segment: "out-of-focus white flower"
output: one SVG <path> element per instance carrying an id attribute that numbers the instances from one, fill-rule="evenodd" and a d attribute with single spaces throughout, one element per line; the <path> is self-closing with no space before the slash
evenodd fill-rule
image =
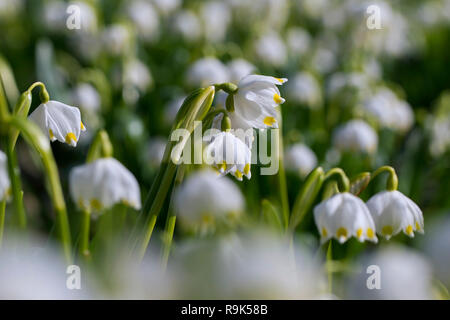
<path id="1" fill-rule="evenodd" d="M 177 114 L 181 107 L 186 97 L 187 96 L 177 96 L 171 100 L 166 106 L 164 110 L 164 118 L 166 123 L 172 125 L 175 119 Z"/>
<path id="2" fill-rule="evenodd" d="M 193 174 L 186 179 L 176 192 L 174 200 L 174 206 L 181 223 L 187 227 L 202 230 L 213 227 L 216 222 L 226 221 L 235 217 L 241 213 L 244 208 L 244 199 L 240 191 L 235 184 L 225 177 L 218 177 L 215 172 L 209 170 L 205 170 Z"/>
<path id="3" fill-rule="evenodd" d="M 78 33 L 88 33 L 92 34 L 96 32 L 98 28 L 97 16 L 94 7 L 90 4 L 84 1 L 72 1 L 68 3 L 57 1 L 44 2 L 42 9 L 42 14 L 45 26 L 50 30 L 54 32 L 75 31 Z M 80 25 L 73 29 L 69 29 L 67 23 L 69 14 L 79 13 L 79 19 Z M 67 11 L 75 7 L 77 11 Z"/>
<path id="4" fill-rule="evenodd" d="M 372 127 L 365 122 L 361 120 L 352 120 L 338 127 L 333 133 L 333 144 L 335 148 L 341 151 L 353 151 L 371 153 L 375 152 L 377 148 L 378 142 L 378 138 L 377 134 Z"/>
<path id="5" fill-rule="evenodd" d="M 377 243 L 378 240 L 375 233 L 375 224 L 365 203 L 357 197 L 347 192 L 343 193 L 339 193 L 323 201 L 314 208 L 314 217 L 316 225 L 321 236 L 321 243 L 325 242 L 333 237 L 341 243 L 343 243 L 353 236 L 361 242 L 368 240 Z"/>
<path id="6" fill-rule="evenodd" d="M 388 239 L 392 236 L 398 234 L 401 230 L 410 237 L 414 237 L 414 230 L 420 233 L 424 233 L 424 221 L 422 212 L 418 206 L 410 199 L 397 190 L 393 191 L 386 191 L 380 192 L 370 198 L 367 202 L 367 206 L 369 209 L 375 223 L 378 234 Z"/>
<path id="7" fill-rule="evenodd" d="M 102 158 L 90 163 L 76 167 L 71 171 L 69 179 L 70 194 L 74 202 L 84 209 L 96 212 L 103 209 L 107 209 L 118 203 L 123 203 L 138 210 L 141 208 L 141 199 L 139 185 L 133 174 L 118 161 L 113 158 Z"/>
<path id="8" fill-rule="evenodd" d="M 76 285 L 75 279 L 72 283 L 70 276 L 75 275 L 74 269 L 70 269 L 64 263 L 63 257 L 59 255 L 56 247 L 50 246 L 48 240 L 32 237 L 28 234 L 29 240 L 25 243 L 22 237 L 13 236 L 14 241 L 4 243 L 0 252 L 0 299 L 14 300 L 29 299 L 43 300 L 52 299 L 62 300 L 75 299 L 87 299 L 92 298 L 91 293 L 92 283 L 83 281 L 84 269 L 81 270 L 80 285 L 80 289 L 70 290 L 68 285 Z"/>
<path id="9" fill-rule="evenodd" d="M 444 93 L 441 97 L 433 114 L 428 115 L 425 126 L 430 136 L 430 151 L 431 155 L 435 157 L 439 156 L 443 154 L 450 149 L 450 96 L 448 93 Z"/>
<path id="10" fill-rule="evenodd" d="M 172 12 L 178 8 L 179 7 L 180 7 L 182 1 L 180 0 L 153 0 L 154 5 L 164 14 L 168 14 Z"/>
<path id="11" fill-rule="evenodd" d="M 179 280 L 178 284 L 183 298 L 210 299 L 313 299 L 320 297 L 325 288 L 325 283 L 322 269 L 313 258 L 311 253 L 306 249 L 295 244 L 290 248 L 286 239 L 279 238 L 271 233 L 261 231 L 255 233 L 205 240 L 186 242 L 174 252 L 173 260 Z"/>
<path id="12" fill-rule="evenodd" d="M 218 1 L 213 1 L 211 2 L 206 2 L 202 5 L 201 10 L 201 15 L 203 22 L 204 26 L 203 28 L 206 39 L 211 42 L 221 42 L 225 37 L 227 30 L 229 24 L 231 20 L 231 11 L 228 4 L 224 2 Z"/>
<path id="13" fill-rule="evenodd" d="M 448 286 L 450 286 L 450 267 L 449 269 L 450 261 L 450 219 L 447 213 L 447 215 L 437 220 L 429 227 L 427 227 L 427 237 L 425 237 L 425 244 L 424 248 L 425 254 L 429 256 L 433 263 L 434 270 L 437 276 L 442 282 Z"/>
<path id="14" fill-rule="evenodd" d="M 410 129 L 414 121 L 414 114 L 409 104 L 402 100 L 398 99 L 396 95 L 392 91 L 387 88 L 383 88 L 377 92 L 374 96 L 368 97 L 363 104 L 364 111 L 370 116 L 376 119 L 381 126 L 404 132 Z"/>
<path id="15" fill-rule="evenodd" d="M 153 83 L 153 79 L 150 71 L 144 63 L 136 59 L 134 59 L 129 61 L 125 64 L 123 78 L 124 84 L 133 86 L 137 88 L 142 92 L 145 92 Z"/>
<path id="16" fill-rule="evenodd" d="M 7 170 L 7 158 L 5 154 L 1 151 L 0 152 L 0 201 L 2 201 L 8 198 L 9 197 L 10 189 L 11 186 L 10 181 Z"/>
<path id="17" fill-rule="evenodd" d="M 255 66 L 249 62 L 243 59 L 235 59 L 231 61 L 227 64 L 227 65 L 229 72 L 229 81 L 233 83 L 237 83 L 244 77 L 252 73 L 256 70 Z"/>
<path id="18" fill-rule="evenodd" d="M 327 8 L 328 2 L 325 0 L 303 0 L 305 1 L 301 1 L 297 2 L 299 13 L 306 15 L 308 17 L 317 19 L 321 17 L 326 10 Z"/>
<path id="19" fill-rule="evenodd" d="M 356 72 L 345 73 L 337 72 L 332 75 L 329 79 L 327 85 L 327 95 L 331 97 L 341 93 L 343 89 L 348 89 L 356 91 L 359 95 L 364 95 L 368 92 L 369 88 L 369 80 L 366 75 L 362 73 Z"/>
<path id="20" fill-rule="evenodd" d="M 311 37 L 309 33 L 303 29 L 298 27 L 291 27 L 287 32 L 287 45 L 291 55 L 296 56 L 301 56 L 305 54 L 310 49 L 311 41 Z"/>
<path id="21" fill-rule="evenodd" d="M 174 32 L 180 35 L 185 41 L 190 42 L 194 42 L 198 40 L 201 36 L 202 32 L 201 23 L 195 13 L 189 10 L 181 10 L 174 16 L 172 25 Z"/>
<path id="22" fill-rule="evenodd" d="M 145 0 L 135 0 L 128 4 L 127 5 L 127 11 L 129 16 L 133 22 L 144 39 L 152 40 L 158 35 L 159 27 L 159 18 L 158 14 L 150 2 Z"/>
<path id="23" fill-rule="evenodd" d="M 65 26 L 66 16 L 66 7 L 65 3 L 58 1 L 48 1 L 43 3 L 42 10 L 42 14 L 44 25 L 49 29 L 53 31 L 59 31 L 64 30 Z M 11 0 L 7 2 L 12 2 Z"/>
<path id="24" fill-rule="evenodd" d="M 336 64 L 336 58 L 334 53 L 330 49 L 324 48 L 320 48 L 315 51 L 315 52 L 312 58 L 312 67 L 319 72 L 323 74 L 331 71 L 335 68 Z"/>
<path id="25" fill-rule="evenodd" d="M 404 299 L 420 300 L 432 298 L 432 272 L 430 264 L 420 253 L 408 248 L 397 246 L 390 246 L 386 248 L 381 249 L 369 255 L 364 256 L 359 262 L 361 268 L 359 272 L 350 277 L 347 282 L 348 298 L 355 299 L 385 299 L 389 300 Z M 378 272 L 380 288 L 369 289 L 368 285 L 371 280 L 368 270 L 375 276 L 374 269 L 370 270 L 369 266 L 375 266 L 379 268 Z M 372 285 L 376 284 L 376 278 L 374 278 Z"/>
<path id="26" fill-rule="evenodd" d="M 87 83 L 79 83 L 73 91 L 73 97 L 74 103 L 80 107 L 84 111 L 95 113 L 100 110 L 101 104 L 101 98 L 98 92 L 91 84 Z"/>
<path id="27" fill-rule="evenodd" d="M 247 145 L 236 136 L 229 132 L 220 132 L 203 138 L 209 143 L 205 149 L 205 156 L 208 164 L 210 163 L 217 168 L 221 175 L 225 175 L 229 173 L 236 177 L 238 180 L 242 181 L 244 174 L 249 180 L 251 177 L 251 173 L 250 169 L 251 165 L 251 152 Z"/>
<path id="28" fill-rule="evenodd" d="M 131 40 L 132 36 L 130 30 L 125 26 L 121 24 L 114 24 L 107 27 L 103 32 L 102 38 L 106 51 L 114 55 L 120 55 L 125 53 L 130 47 Z"/>
<path id="29" fill-rule="evenodd" d="M 255 46 L 255 52 L 257 56 L 262 62 L 272 66 L 279 67 L 285 64 L 287 60 L 287 52 L 286 47 L 283 41 L 279 35 L 275 32 L 271 32 L 264 35 L 256 41 Z"/>
<path id="30" fill-rule="evenodd" d="M 152 137 L 148 143 L 147 146 L 146 155 L 146 159 L 152 167 L 156 167 L 160 165 L 163 158 L 164 153 L 166 145 L 166 139 L 165 139 L 161 137 Z"/>
<path id="31" fill-rule="evenodd" d="M 279 127 L 276 119 L 277 115 L 276 108 L 286 100 L 280 96 L 280 92 L 277 86 L 286 82 L 287 78 L 276 78 L 268 76 L 256 75 L 248 75 L 239 81 L 238 91 L 234 96 L 234 105 L 236 115 L 250 126 L 254 128 L 264 129 L 270 127 L 275 128 Z"/>
<path id="32" fill-rule="evenodd" d="M 222 83 L 227 82 L 229 77 L 228 70 L 224 64 L 219 60 L 212 57 L 208 57 L 197 60 L 189 69 L 187 73 L 187 80 L 191 86 L 205 86 L 218 83 Z"/>
<path id="33" fill-rule="evenodd" d="M 38 106 L 29 117 L 29 119 L 36 123 L 47 136 L 53 141 L 57 140 L 75 147 L 79 139 L 81 131 L 85 131 L 86 130 L 81 120 L 80 110 L 75 107 L 69 106 L 60 102 L 54 101 L 51 100 Z"/>
<path id="34" fill-rule="evenodd" d="M 15 1 L 2 1 L 0 4 L 0 18 L 4 19 L 13 17 L 22 10 L 24 5 L 24 1 L 22 0 L 19 0 Z"/>
<path id="35" fill-rule="evenodd" d="M 287 170 L 299 173 L 302 177 L 306 177 L 317 165 L 317 158 L 314 152 L 307 146 L 303 144 L 300 143 L 289 146 L 285 152 L 285 166 Z"/>
<path id="36" fill-rule="evenodd" d="M 311 73 L 307 72 L 301 72 L 297 73 L 287 86 L 287 94 L 289 99 L 293 101 L 314 109 L 320 107 L 322 99 L 322 97 L 320 85 L 315 77 Z"/>

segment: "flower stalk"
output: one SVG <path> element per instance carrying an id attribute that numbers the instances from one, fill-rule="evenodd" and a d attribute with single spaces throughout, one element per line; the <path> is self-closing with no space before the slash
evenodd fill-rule
<path id="1" fill-rule="evenodd" d="M 6 209 L 6 201 L 5 199 L 1 201 L 0 202 L 0 250 L 2 246 L 3 235 L 4 231 L 5 213 Z"/>
<path id="2" fill-rule="evenodd" d="M 389 175 L 387 180 L 386 189 L 389 191 L 394 191 L 398 189 L 398 178 L 394 168 L 390 166 L 382 166 L 372 173 L 369 184 L 375 177 L 384 172 L 387 172 Z"/>

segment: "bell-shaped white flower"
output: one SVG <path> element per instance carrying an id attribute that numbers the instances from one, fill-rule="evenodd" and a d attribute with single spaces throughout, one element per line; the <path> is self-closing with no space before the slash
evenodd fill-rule
<path id="1" fill-rule="evenodd" d="M 375 223 L 378 234 L 388 239 L 392 236 L 397 234 L 402 230 L 407 236 L 414 237 L 414 230 L 420 233 L 424 233 L 424 221 L 422 212 L 418 206 L 413 201 L 397 190 L 392 191 L 383 191 L 371 197 L 367 202 L 367 206 L 369 209 Z"/>
<path id="2" fill-rule="evenodd" d="M 56 140 L 70 145 L 74 147 L 77 145 L 81 132 L 86 130 L 84 125 L 81 120 L 81 114 L 79 109 L 56 101 L 51 100 L 38 106 L 28 118 L 33 121 L 41 128 L 44 133 L 46 133 L 52 142 Z"/>
<path id="3" fill-rule="evenodd" d="M 286 82 L 287 78 L 277 78 L 269 76 L 255 75 L 248 75 L 240 80 L 237 93 L 234 96 L 234 106 L 236 115 L 244 122 L 245 122 L 251 127 L 260 129 L 271 128 L 277 128 L 278 126 L 276 118 L 277 114 L 276 107 L 285 102 L 285 99 L 280 96 L 280 92 L 277 86 Z"/>
<path id="4" fill-rule="evenodd" d="M 176 191 L 174 201 L 174 207 L 182 224 L 188 227 L 207 228 L 213 226 L 218 220 L 226 220 L 236 216 L 244 209 L 244 199 L 238 187 L 226 177 L 218 177 L 212 170 L 206 170 L 197 172 L 187 178 L 184 182 Z"/>
<path id="5" fill-rule="evenodd" d="M 227 64 L 227 66 L 229 70 L 229 75 L 230 79 L 229 80 L 234 83 L 238 83 L 242 78 L 254 72 L 256 68 L 255 66 L 246 60 L 242 59 L 234 59 Z"/>
<path id="6" fill-rule="evenodd" d="M 311 73 L 307 72 L 299 72 L 294 78 L 292 82 L 288 86 L 287 90 L 288 98 L 298 103 L 310 108 L 315 109 L 319 108 L 322 100 L 322 96 L 320 84 L 317 80 Z"/>
<path id="7" fill-rule="evenodd" d="M 373 128 L 365 122 L 361 120 L 352 120 L 340 126 L 334 131 L 333 136 L 333 144 L 335 148 L 341 151 L 360 152 L 373 153 L 377 148 L 378 142 L 378 138 L 377 134 Z"/>
<path id="8" fill-rule="evenodd" d="M 285 152 L 285 165 L 286 169 L 290 171 L 299 173 L 302 177 L 306 177 L 317 165 L 317 158 L 314 152 L 307 146 L 303 144 L 300 143 L 289 146 Z"/>
<path id="9" fill-rule="evenodd" d="M 247 145 L 240 139 L 229 131 L 204 136 L 204 139 L 210 142 L 205 149 L 205 158 L 206 162 L 211 164 L 218 169 L 221 175 L 225 175 L 229 173 L 236 177 L 238 180 L 242 181 L 244 174 L 249 180 L 251 177 L 251 173 L 250 169 L 251 163 L 251 151 Z"/>
<path id="10" fill-rule="evenodd" d="M 204 86 L 213 84 L 218 83 L 222 83 L 228 81 L 229 73 L 228 75 L 228 70 L 224 64 L 219 60 L 215 58 L 211 57 L 207 57 L 198 60 L 190 67 L 187 73 L 187 80 L 191 85 L 196 86 Z"/>
<path id="11" fill-rule="evenodd" d="M 91 163 L 76 167 L 70 172 L 69 183 L 70 191 L 73 201 L 77 203 L 82 209 L 89 210 L 94 212 L 109 208 L 118 203 L 123 203 L 137 209 L 141 209 L 141 199 L 139 185 L 133 174 L 118 161 L 113 158 L 101 158 Z"/>
<path id="12" fill-rule="evenodd" d="M 11 186 L 7 170 L 7 159 L 5 154 L 1 151 L 0 152 L 0 201 L 2 201 L 8 198 L 10 192 L 10 188 Z"/>
<path id="13" fill-rule="evenodd" d="M 375 224 L 365 203 L 357 197 L 347 192 L 336 194 L 317 205 L 314 209 L 314 216 L 316 225 L 321 235 L 321 243 L 325 242 L 329 239 L 334 238 L 343 243 L 353 236 L 357 238 L 361 243 L 365 240 L 369 240 L 376 243 L 378 240 L 375 233 Z"/>

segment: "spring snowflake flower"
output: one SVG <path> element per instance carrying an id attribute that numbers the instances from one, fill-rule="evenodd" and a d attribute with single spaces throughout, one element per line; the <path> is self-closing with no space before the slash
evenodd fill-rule
<path id="1" fill-rule="evenodd" d="M 81 120 L 80 110 L 78 108 L 67 105 L 60 102 L 50 100 L 49 102 L 43 103 L 36 108 L 29 117 L 29 119 L 36 123 L 41 128 L 44 133 L 46 133 L 52 142 L 57 140 L 63 143 L 66 143 L 74 147 L 77 145 L 81 132 L 86 130 L 84 125 Z"/>
<path id="2" fill-rule="evenodd" d="M 314 152 L 307 146 L 303 144 L 299 143 L 291 146 L 286 149 L 285 154 L 285 165 L 287 170 L 299 173 L 302 177 L 306 177 L 317 165 L 317 158 Z"/>
<path id="3" fill-rule="evenodd" d="M 237 92 L 234 96 L 234 104 L 236 116 L 239 116 L 240 120 L 248 124 L 248 126 L 259 129 L 272 128 L 277 128 L 278 126 L 276 118 L 277 114 L 276 107 L 285 102 L 285 99 L 280 96 L 280 92 L 277 86 L 287 82 L 287 78 L 277 78 L 269 76 L 255 75 L 248 75 L 242 79 L 239 83 Z"/>
<path id="4" fill-rule="evenodd" d="M 317 109 L 321 105 L 322 95 L 320 85 L 316 78 L 312 74 L 308 72 L 301 72 L 295 75 L 293 81 L 289 83 L 287 92 L 289 99 L 300 104 L 304 105 L 313 109 Z"/>
<path id="5" fill-rule="evenodd" d="M 0 150 L 0 201 L 2 201 L 8 198 L 10 191 L 10 187 L 11 187 L 9 178 L 7 170 L 7 160 L 6 155 L 2 152 Z"/>
<path id="6" fill-rule="evenodd" d="M 81 83 L 76 86 L 72 93 L 75 104 L 79 106 L 81 110 L 95 113 L 99 111 L 101 107 L 101 98 L 99 92 L 91 84 L 87 83 Z"/>
<path id="7" fill-rule="evenodd" d="M 182 224 L 188 227 L 194 227 L 207 228 L 212 226 L 218 221 L 228 220 L 240 214 L 244 207 L 244 199 L 238 187 L 226 177 L 218 177 L 217 174 L 209 170 L 205 170 L 200 172 L 195 173 L 186 179 L 176 192 L 174 200 L 174 207 Z"/>
<path id="8" fill-rule="evenodd" d="M 138 210 L 141 208 L 141 201 L 139 185 L 133 174 L 118 161 L 113 158 L 102 158 L 90 163 L 76 167 L 70 172 L 69 182 L 70 192 L 73 200 L 83 209 L 97 212 L 111 207 L 118 203 L 123 203 Z"/>
<path id="9" fill-rule="evenodd" d="M 333 136 L 333 144 L 335 148 L 341 151 L 351 151 L 371 153 L 375 152 L 377 148 L 378 142 L 378 138 L 377 134 L 372 127 L 365 122 L 361 120 L 352 120 L 340 126 L 334 131 Z"/>
<path id="10" fill-rule="evenodd" d="M 367 202 L 367 206 L 369 209 L 374 221 L 379 235 L 383 236 L 387 239 L 403 230 L 406 235 L 413 237 L 415 231 L 422 233 L 424 232 L 424 221 L 422 212 L 418 206 L 410 199 L 397 190 L 393 191 L 383 191 L 371 197 Z"/>
<path id="11" fill-rule="evenodd" d="M 258 40 L 255 44 L 255 52 L 258 58 L 263 62 L 270 65 L 275 67 L 279 67 L 285 64 L 287 60 L 287 50 L 285 45 L 279 34 L 274 32 L 272 32 L 265 35 Z"/>
<path id="12" fill-rule="evenodd" d="M 376 244 L 378 240 L 375 234 L 375 224 L 365 203 L 357 197 L 347 192 L 343 193 L 339 193 L 325 200 L 314 208 L 314 216 L 316 225 L 321 235 L 321 243 L 333 238 L 337 239 L 340 243 L 343 243 L 353 236 L 361 242 L 368 239 Z"/>
<path id="13" fill-rule="evenodd" d="M 209 141 L 209 143 L 205 150 L 206 160 L 214 165 L 222 176 L 229 173 L 236 177 L 238 180 L 242 181 L 244 174 L 249 180 L 251 177 L 251 173 L 250 169 L 251 165 L 251 151 L 247 145 L 240 139 L 236 136 L 229 132 L 218 132 L 220 133 L 205 136 L 204 140 Z"/>

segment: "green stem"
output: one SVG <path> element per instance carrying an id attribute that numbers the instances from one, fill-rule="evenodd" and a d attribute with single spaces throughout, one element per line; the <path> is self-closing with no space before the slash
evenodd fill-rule
<path id="1" fill-rule="evenodd" d="M 165 238 L 166 236 L 162 259 L 162 266 L 163 270 L 165 270 L 167 266 L 168 261 L 173 240 L 174 229 L 175 227 L 176 217 L 177 216 L 173 215 L 169 217 L 168 224 L 167 223 Z"/>
<path id="2" fill-rule="evenodd" d="M 0 202 L 0 250 L 2 246 L 3 235 L 4 231 L 5 213 L 6 209 L 6 201 L 5 199 L 1 201 Z"/>
<path id="3" fill-rule="evenodd" d="M 394 191 L 398 189 L 398 178 L 394 168 L 390 166 L 383 166 L 375 170 L 371 176 L 369 183 L 377 176 L 381 173 L 386 172 L 390 173 L 389 174 L 387 182 L 386 189 L 390 191 Z"/>
<path id="4" fill-rule="evenodd" d="M 344 171 L 340 168 L 334 168 L 330 170 L 325 174 L 325 178 L 324 183 L 331 179 L 332 177 L 337 176 L 340 184 L 339 187 L 339 191 L 342 192 L 348 192 L 350 189 L 350 182 L 347 176 Z"/>
<path id="5" fill-rule="evenodd" d="M 81 256 L 88 258 L 90 255 L 89 245 L 90 225 L 90 212 L 87 210 L 83 210 L 82 214 L 81 231 L 80 238 L 80 246 L 79 251 Z"/>
<path id="6" fill-rule="evenodd" d="M 7 155 L 8 160 L 7 161 L 8 172 L 11 183 L 11 188 L 13 199 L 13 203 L 16 223 L 18 224 L 19 229 L 23 230 L 26 229 L 27 221 L 26 214 L 23 202 L 23 193 L 22 184 L 20 176 L 20 170 L 18 164 L 17 157 L 12 140 L 8 138 L 6 143 L 7 145 L 6 149 Z"/>
<path id="7" fill-rule="evenodd" d="M 39 152 L 44 168 L 46 177 L 49 183 L 49 189 L 53 204 L 56 214 L 57 224 L 59 228 L 59 235 L 62 243 L 65 256 L 68 263 L 70 263 L 72 259 L 71 254 L 71 245 L 69 221 L 67 215 L 65 202 L 60 182 L 58 170 L 51 149 L 49 141 L 42 133 L 39 127 L 30 121 L 21 118 L 13 115 L 9 120 L 10 125 L 20 130 L 20 131 L 28 142 Z"/>
<path id="8" fill-rule="evenodd" d="M 326 257 L 327 272 L 328 278 L 328 288 L 330 295 L 332 292 L 333 277 L 332 262 L 332 242 L 330 239 L 328 246 Z"/>
<path id="9" fill-rule="evenodd" d="M 113 156 L 113 147 L 108 135 L 105 130 L 100 130 L 96 135 L 88 152 L 87 158 L 86 162 L 89 163 L 99 158 L 107 158 Z"/>
<path id="10" fill-rule="evenodd" d="M 284 150 L 283 141 L 282 124 L 280 119 L 279 124 L 278 144 L 279 166 L 278 179 L 281 204 L 282 209 L 283 219 L 285 229 L 287 229 L 289 224 L 289 211 L 290 213 L 287 186 L 286 175 L 284 167 Z M 280 118 L 281 120 L 281 115 Z"/>

